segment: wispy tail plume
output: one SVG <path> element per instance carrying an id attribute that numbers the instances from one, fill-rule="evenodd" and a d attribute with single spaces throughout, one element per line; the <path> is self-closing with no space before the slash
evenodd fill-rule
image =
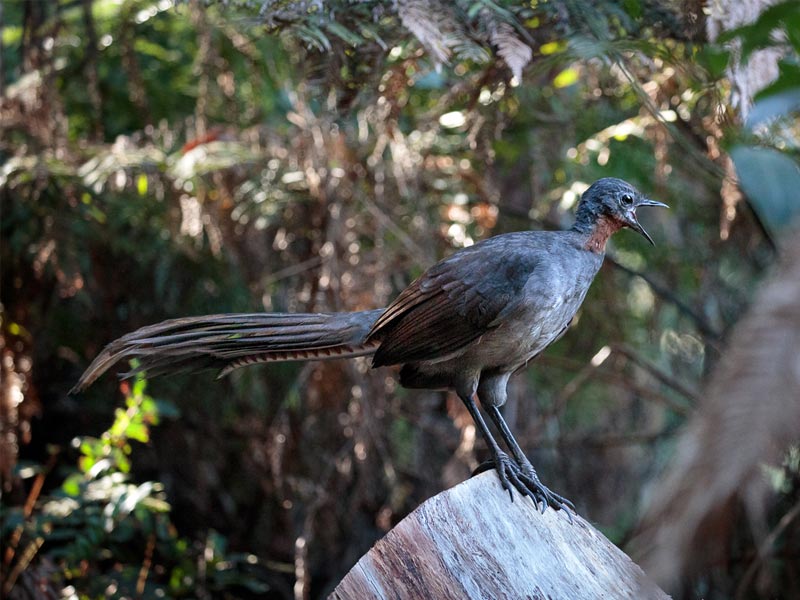
<path id="1" fill-rule="evenodd" d="M 279 313 L 227 314 L 175 319 L 141 328 L 110 343 L 94 360 L 71 391 L 75 393 L 83 390 L 119 361 L 136 358 L 140 364 L 132 371 L 121 375 L 128 378 L 139 371 L 146 371 L 148 376 L 213 368 L 219 369 L 222 376 L 239 367 L 263 362 L 297 360 L 312 360 L 369 355 L 375 352 L 378 343 L 365 343 L 366 335 L 384 309 L 347 313 Z"/>

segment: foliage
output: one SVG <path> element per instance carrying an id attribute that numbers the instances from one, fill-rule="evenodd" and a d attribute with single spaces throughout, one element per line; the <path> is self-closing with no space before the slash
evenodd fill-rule
<path id="1" fill-rule="evenodd" d="M 150 440 L 150 431 L 164 413 L 175 416 L 174 409 L 145 394 L 145 380 L 140 376 L 130 385 L 124 384 L 126 409 L 116 408 L 114 422 L 99 438 L 87 436 L 73 439 L 72 445 L 79 453 L 77 470 L 69 468 L 61 486 L 45 496 L 36 497 L 43 479 L 53 477 L 54 455 L 49 469 L 20 465 L 17 472 L 23 478 L 34 477 L 37 481 L 24 507 L 11 507 L 4 519 L 0 535 L 6 541 L 3 568 L 3 593 L 9 597 L 34 597 L 41 587 L 70 589 L 73 596 L 95 598 L 138 598 L 191 597 L 204 593 L 241 596 L 242 592 L 265 593 L 270 586 L 259 578 L 256 557 L 226 553 L 226 539 L 210 531 L 205 547 L 196 547 L 179 535 L 172 520 L 162 484 L 149 480 L 136 485 L 129 480 L 130 462 L 134 441 L 144 445 Z M 32 567 L 40 553 L 58 566 L 58 575 L 54 576 Z"/>
<path id="2" fill-rule="evenodd" d="M 730 150 L 743 189 L 753 203 L 753 207 L 774 236 L 794 222 L 800 211 L 800 205 L 793 193 L 800 185 L 800 149 L 797 144 L 800 134 L 796 118 L 800 108 L 800 28 L 800 6 L 795 2 L 783 2 L 767 8 L 754 23 L 732 30 L 722 37 L 722 41 L 738 41 L 740 49 L 740 60 L 746 63 L 758 49 L 779 48 L 784 54 L 779 63 L 779 75 L 769 86 L 759 92 L 747 119 L 741 140 L 737 140 Z M 781 36 L 775 36 L 775 32 L 782 32 Z"/>
<path id="3" fill-rule="evenodd" d="M 495 233 L 516 229 L 567 226 L 578 195 L 591 180 L 613 173 L 674 207 L 645 225 L 659 244 L 653 250 L 634 237 L 620 233 L 575 329 L 513 382 L 506 414 L 548 485 L 578 501 L 579 509 L 622 544 L 630 535 L 646 485 L 672 453 L 675 432 L 693 410 L 699 388 L 773 254 L 768 237 L 746 206 L 720 200 L 727 146 L 776 147 L 785 161 L 797 159 L 776 137 L 743 137 L 722 103 L 727 50 L 704 41 L 701 3 L 683 3 L 683 12 L 652 0 L 532 2 L 429 2 L 331 2 L 113 0 L 3 4 L 0 122 L 2 350 L 3 508 L 19 512 L 30 496 L 73 506 L 68 523 L 76 539 L 50 540 L 28 558 L 31 571 L 71 577 L 92 596 L 105 590 L 90 587 L 89 572 L 113 579 L 120 590 L 136 586 L 152 538 L 151 563 L 144 586 L 159 585 L 170 595 L 190 595 L 202 579 L 208 593 L 243 595 L 269 581 L 268 597 L 323 597 L 379 536 L 427 497 L 469 475 L 483 449 L 472 447 L 468 417 L 451 396 L 398 390 L 390 373 L 370 371 L 366 362 L 275 366 L 249 369 L 218 383 L 208 373 L 153 380 L 156 397 L 173 400 L 182 418 L 152 426 L 164 407 L 132 392 L 119 410 L 114 377 L 107 377 L 76 401 L 65 394 L 104 343 L 134 328 L 170 317 L 232 311 L 365 309 L 383 305 L 425 267 L 453 249 Z M 82 437 L 80 471 L 64 473 L 61 457 L 33 495 L 35 478 L 21 478 L 28 466 L 49 464 L 48 446 L 64 447 Z M 23 520 L 26 549 L 53 519 L 40 500 Z M 118 510 L 132 497 L 136 506 L 106 532 L 104 510 Z M 794 105 L 788 89 L 775 90 L 780 107 L 762 109 L 763 118 Z M 793 58 L 787 55 L 782 71 L 790 78 Z"/>

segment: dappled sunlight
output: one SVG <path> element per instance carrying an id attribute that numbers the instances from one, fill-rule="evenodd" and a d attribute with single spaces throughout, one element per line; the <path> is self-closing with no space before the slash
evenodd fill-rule
<path id="1" fill-rule="evenodd" d="M 752 302 L 796 209 L 785 190 L 798 187 L 796 91 L 782 79 L 755 100 L 749 119 L 739 118 L 732 105 L 730 42 L 706 40 L 706 14 L 649 2 L 348 2 L 109 0 L 51 3 L 27 0 L 2 5 L 0 81 L 0 179 L 2 263 L 0 325 L 0 485 L 11 518 L 1 531 L 3 592 L 47 581 L 53 596 L 317 598 L 329 593 L 364 550 L 424 500 L 470 475 L 487 453 L 466 410 L 451 393 L 401 389 L 395 368 L 372 370 L 369 358 L 253 366 L 216 381 L 212 372 L 119 383 L 109 374 L 79 398 L 66 393 L 107 343 L 134 329 L 167 319 L 233 312 L 345 312 L 381 308 L 437 260 L 494 235 L 513 231 L 570 228 L 582 194 L 599 177 L 621 177 L 671 209 L 637 214 L 656 247 L 629 230 L 616 234 L 584 304 L 560 340 L 511 379 L 505 414 L 545 480 L 577 501 L 578 510 L 622 546 L 635 534 L 637 517 L 659 472 L 674 457 L 677 432 L 699 411 L 707 379 L 727 353 L 726 340 Z M 778 553 L 763 562 L 739 515 L 730 514 L 728 546 L 741 549 L 739 562 L 681 584 L 717 600 L 743 579 L 745 592 L 762 593 L 742 573 L 762 568 L 764 597 L 786 582 Z M 796 38 L 773 34 L 785 25 L 768 22 L 744 31 L 746 54 L 783 39 L 782 78 L 793 74 Z M 770 489 L 786 504 L 796 496 L 797 456 L 769 470 Z M 772 527 L 782 516 L 775 511 L 761 519 Z"/>

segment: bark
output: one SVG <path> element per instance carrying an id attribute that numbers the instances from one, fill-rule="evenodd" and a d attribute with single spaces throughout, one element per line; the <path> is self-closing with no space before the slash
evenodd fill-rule
<path id="1" fill-rule="evenodd" d="M 736 326 L 726 351 L 712 376 L 697 413 L 677 443 L 678 452 L 670 467 L 651 494 L 651 502 L 635 545 L 647 571 L 663 585 L 670 585 L 688 571 L 696 571 L 721 558 L 736 522 L 735 509 L 740 502 L 746 507 L 754 538 L 758 541 L 767 538 L 764 506 L 769 490 L 762 466 L 778 464 L 790 445 L 800 439 L 800 263 L 800 232 L 796 231 L 784 248 L 782 260 L 756 297 L 749 313 Z"/>
<path id="2" fill-rule="evenodd" d="M 745 63 L 734 61 L 727 73 L 732 85 L 731 94 L 731 105 L 739 114 L 744 121 L 752 105 L 754 95 L 778 77 L 778 62 L 784 53 L 775 47 L 755 51 Z M 768 7 L 778 2 L 778 0 L 715 0 L 709 3 L 710 14 L 707 20 L 707 28 L 709 40 L 714 41 L 722 33 L 753 22 Z"/>
<path id="3" fill-rule="evenodd" d="M 329 598 L 333 600 L 359 600 L 371 598 L 425 598 L 431 600 L 475 598 L 540 598 L 573 600 L 603 598 L 663 599 L 667 598 L 626 555 L 581 517 L 550 509 L 540 515 L 531 500 L 516 495 L 513 504 L 493 471 L 473 478 L 428 500 L 402 521 L 360 559 Z"/>

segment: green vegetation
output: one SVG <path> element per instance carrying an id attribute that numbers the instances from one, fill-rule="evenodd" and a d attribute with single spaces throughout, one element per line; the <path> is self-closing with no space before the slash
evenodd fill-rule
<path id="1" fill-rule="evenodd" d="M 457 247 L 508 230 L 567 227 L 580 192 L 594 179 L 610 175 L 625 178 L 672 210 L 642 215 L 656 248 L 632 234 L 620 233 L 572 331 L 514 380 L 506 415 L 549 486 L 576 501 L 579 511 L 624 547 L 634 532 L 649 484 L 673 455 L 676 434 L 701 400 L 703 384 L 776 255 L 777 242 L 797 213 L 800 13 L 794 1 L 776 5 L 754 22 L 708 42 L 702 4 L 643 0 L 322 2 L 122 0 L 19 0 L 0 4 L 0 229 L 1 299 L 0 474 L 2 478 L 0 587 L 13 598 L 35 598 L 38 584 L 73 597 L 323 598 L 373 542 L 422 501 L 467 477 L 483 455 L 469 444 L 469 419 L 455 398 L 438 393 L 400 390 L 389 370 L 370 371 L 366 361 L 256 366 L 215 382 L 213 372 L 156 378 L 121 384 L 108 375 L 76 399 L 66 394 L 102 345 L 137 327 L 172 317 L 224 312 L 357 310 L 383 306 L 421 270 Z M 683 582 L 686 597 L 731 598 L 745 580 L 744 597 L 789 596 L 798 589 L 789 566 L 796 561 L 797 519 L 781 530 L 769 576 L 757 585 L 746 575 L 757 550 L 738 511 L 727 565 Z M 778 79 L 758 94 L 745 122 L 731 104 L 726 69 L 765 47 L 783 51 Z M 795 457 L 770 475 L 780 500 L 767 519 L 770 528 L 793 509 L 799 490 Z"/>

